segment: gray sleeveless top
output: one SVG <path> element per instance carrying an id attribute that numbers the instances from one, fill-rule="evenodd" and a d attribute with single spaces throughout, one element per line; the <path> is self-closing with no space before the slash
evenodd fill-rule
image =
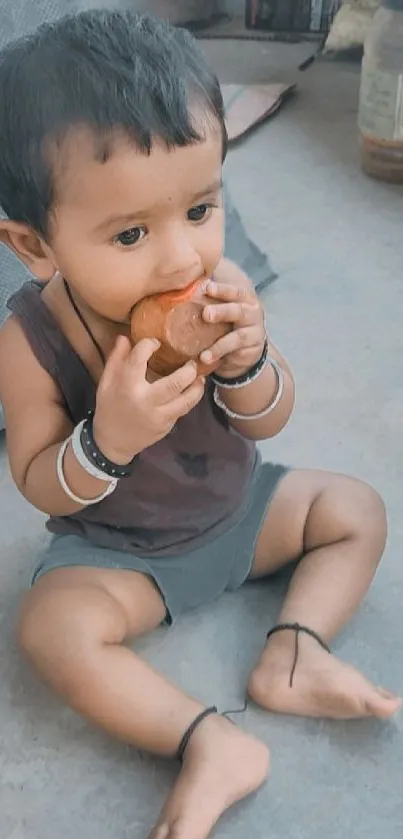
<path id="1" fill-rule="evenodd" d="M 214 538 L 232 526 L 247 506 L 252 486 L 257 474 L 260 460 L 254 443 L 242 437 L 229 425 L 224 415 L 216 407 L 212 398 L 212 387 L 208 385 L 204 398 L 187 416 L 181 418 L 168 436 L 139 455 L 132 476 L 120 480 L 115 492 L 101 502 L 69 516 L 49 518 L 47 526 L 52 533 L 81 535 L 99 546 L 127 550 L 141 557 L 170 555 L 187 552 Z M 22 328 L 37 360 L 55 382 L 60 391 L 66 411 L 75 425 L 95 407 L 96 387 L 87 369 L 63 333 L 41 296 L 42 285 L 29 281 L 10 298 L 8 305 Z"/>

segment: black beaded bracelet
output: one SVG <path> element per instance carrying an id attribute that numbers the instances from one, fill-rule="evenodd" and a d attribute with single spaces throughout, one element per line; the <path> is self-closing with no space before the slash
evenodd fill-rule
<path id="1" fill-rule="evenodd" d="M 254 366 L 243 374 L 237 377 L 227 378 L 213 373 L 210 378 L 217 386 L 226 389 L 234 389 L 244 387 L 254 380 L 259 376 L 266 364 L 268 356 L 268 342 L 266 338 L 261 356 Z"/>
<path id="2" fill-rule="evenodd" d="M 138 454 L 128 463 L 123 465 L 114 463 L 105 456 L 99 448 L 95 440 L 93 430 L 93 417 L 91 414 L 85 421 L 82 429 L 80 441 L 84 452 L 90 462 L 104 473 L 112 478 L 123 478 L 132 475 L 134 464 L 138 457 Z"/>

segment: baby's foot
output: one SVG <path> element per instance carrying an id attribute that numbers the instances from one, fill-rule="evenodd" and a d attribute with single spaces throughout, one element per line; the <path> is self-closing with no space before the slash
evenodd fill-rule
<path id="1" fill-rule="evenodd" d="M 186 749 L 182 770 L 175 786 L 164 807 L 158 823 L 149 839 L 206 839 L 223 812 L 232 805 L 255 791 L 267 779 L 269 764 L 269 755 L 265 745 L 242 731 L 223 717 L 216 716 L 207 718 L 194 733 Z"/>
<path id="2" fill-rule="evenodd" d="M 295 638 L 294 633 L 285 632 L 272 638 L 265 650 L 257 667 L 251 676 L 249 684 L 249 694 L 257 704 L 273 712 L 311 717 L 324 717 L 338 719 L 350 719 L 370 716 L 385 719 L 397 712 L 401 706 L 401 700 L 395 695 L 375 686 L 355 669 L 323 650 L 315 640 L 306 636 L 299 635 L 299 646 L 300 652 L 292 686 L 290 688 L 290 675 L 295 647 Z"/>

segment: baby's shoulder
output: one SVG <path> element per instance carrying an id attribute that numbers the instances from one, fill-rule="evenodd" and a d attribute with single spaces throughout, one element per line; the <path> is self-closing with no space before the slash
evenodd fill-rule
<path id="1" fill-rule="evenodd" d="M 36 357 L 26 335 L 17 318 L 11 314 L 0 329 L 0 399 L 3 405 L 11 408 L 13 404 L 25 405 L 28 409 L 34 396 L 36 402 L 41 396 L 46 402 L 50 397 L 53 401 L 57 396 L 58 390 L 52 379 L 43 368 Z"/>

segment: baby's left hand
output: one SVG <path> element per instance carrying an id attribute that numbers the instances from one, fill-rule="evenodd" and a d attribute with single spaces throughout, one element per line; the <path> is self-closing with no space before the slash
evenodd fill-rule
<path id="1" fill-rule="evenodd" d="M 214 302 L 204 308 L 203 317 L 208 322 L 223 322 L 233 324 L 233 329 L 209 348 L 201 353 L 200 360 L 204 363 L 209 364 L 220 361 L 216 371 L 219 375 L 230 378 L 242 375 L 255 365 L 259 360 L 262 354 L 266 337 L 264 314 L 263 308 L 252 286 L 243 281 L 242 285 L 222 283 L 211 280 L 206 285 L 205 292 L 207 296 L 213 298 Z"/>

